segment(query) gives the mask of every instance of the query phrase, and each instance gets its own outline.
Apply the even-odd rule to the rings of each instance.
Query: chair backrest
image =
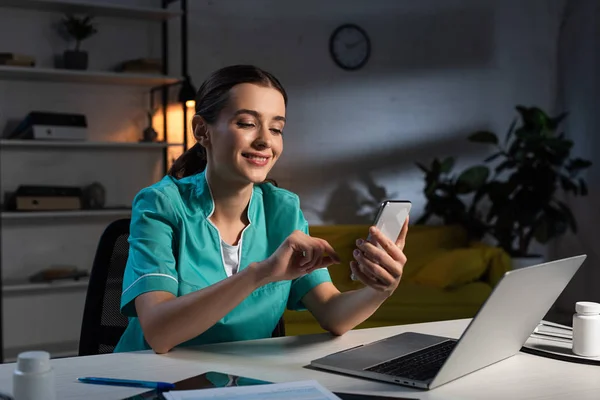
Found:
[[[127,260],[129,248],[128,238],[129,234],[130,219],[126,218],[111,222],[101,236],[97,249],[90,276],[85,305],[79,347],[79,356],[112,353],[128,324],[128,318],[121,314],[120,309],[123,276]]]
[[[128,324],[128,318],[121,314],[120,309],[123,276],[127,261],[129,246],[128,240],[129,236],[130,219],[121,219],[113,222],[106,228],[100,239],[91,272],[86,298],[79,347],[79,356],[112,353]],[[272,333],[272,337],[280,337],[285,336],[285,324],[282,316]]]

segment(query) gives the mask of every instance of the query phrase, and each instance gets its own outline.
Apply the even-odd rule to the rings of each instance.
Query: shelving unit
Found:
[[[87,288],[89,281],[87,278],[75,281],[59,280],[46,283],[31,283],[27,282],[11,283],[3,284],[2,289],[3,293],[10,295],[11,294],[21,294],[24,292],[37,292],[44,291],[42,292],[64,290],[76,288]]]
[[[0,79],[7,80],[36,81],[44,81],[60,83],[68,82],[77,83],[127,85],[155,86],[174,83],[181,79],[177,77],[171,77],[152,74],[139,74],[104,71],[81,71],[50,68],[34,67],[21,67],[0,65]]]
[[[148,142],[101,142],[79,141],[53,141],[31,140],[12,140],[2,139],[0,142],[0,148],[5,147],[16,148],[20,147],[31,148],[84,148],[113,149],[117,149],[121,148],[126,149],[134,149],[138,150],[145,149],[163,149],[169,147],[174,147],[183,146],[182,143]]]
[[[48,211],[10,212],[0,212],[0,218],[3,220],[29,220],[44,219],[67,218],[84,218],[93,217],[114,218],[129,217],[131,214],[131,210],[123,208],[124,209],[110,209],[88,210],[64,211]]]
[[[51,0],[0,0],[0,7],[7,7],[50,12],[73,13],[90,13],[101,16],[136,19],[157,20],[166,20],[181,16],[182,12],[178,10],[177,11],[154,8],[127,6],[89,1]]]
[[[0,0],[0,9],[9,8],[48,13],[82,13],[105,17],[154,21],[159,23],[161,34],[162,74],[123,73],[114,71],[68,70],[36,66],[32,67],[0,66],[0,80],[14,82],[36,81],[54,84],[61,83],[148,87],[148,94],[152,90],[160,89],[163,116],[162,127],[164,142],[82,141],[56,141],[0,139],[0,149],[3,153],[26,154],[30,152],[45,157],[45,152],[60,157],[60,151],[68,150],[71,155],[80,152],[119,151],[120,156],[128,161],[129,153],[123,156],[122,152],[131,152],[132,162],[138,157],[154,157],[154,151],[159,151],[162,159],[163,170],[166,171],[168,151],[172,146],[187,147],[186,134],[183,143],[168,143],[167,114],[168,89],[164,85],[175,86],[187,77],[187,0],[161,0],[161,8],[141,7],[95,1],[67,0]],[[21,274],[13,273],[11,278],[18,277],[17,281],[3,281],[2,259],[0,259],[0,362],[12,359],[15,352],[28,347],[32,329],[28,327],[35,323],[33,313],[37,308],[44,314],[42,319],[54,319],[58,321],[55,331],[49,332],[49,336],[63,338],[65,342],[52,353],[52,357],[76,355],[74,344],[78,339],[80,321],[72,319],[82,312],[88,280],[68,281],[58,281],[50,283],[29,283]],[[107,208],[94,210],[52,211],[0,211],[0,224],[2,228],[1,243],[4,248],[5,230],[13,228],[16,236],[12,239],[13,265],[20,265],[20,261],[15,262],[14,251],[23,243],[24,255],[32,259],[27,244],[31,228],[59,238],[63,232],[54,231],[54,225],[68,226],[69,232],[79,240],[79,233],[81,229],[93,235],[97,227],[106,226],[114,219],[125,218],[131,216],[131,208]],[[180,18],[181,36],[181,74],[169,74],[168,20]],[[11,337],[14,344],[5,352],[4,335]],[[14,327],[15,319],[23,319],[24,328]],[[181,4],[180,10],[169,9],[170,3]],[[83,242],[85,248],[97,246],[97,237],[95,243]],[[64,252],[69,245],[61,246],[55,252]],[[77,265],[77,267],[90,269],[92,265]],[[91,153],[96,157],[105,157],[103,153]],[[4,329],[5,318],[9,319],[8,326]],[[91,251],[86,250],[84,254],[93,255]],[[52,264],[55,260],[49,259],[47,263]]]

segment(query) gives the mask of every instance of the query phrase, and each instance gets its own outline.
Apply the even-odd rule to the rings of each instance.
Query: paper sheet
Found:
[[[292,399],[297,400],[339,400],[339,398],[319,384],[317,381],[311,380],[309,381],[302,381],[261,385],[257,385],[238,387],[226,387],[195,390],[173,391],[162,393],[166,400],[204,400],[208,399],[215,400],[288,400]]]

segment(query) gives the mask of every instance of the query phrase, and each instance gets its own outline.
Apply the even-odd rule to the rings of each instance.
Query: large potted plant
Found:
[[[484,189],[490,172],[487,166],[479,165],[468,168],[458,175],[453,172],[455,161],[454,157],[448,157],[442,160],[435,158],[428,167],[417,162],[418,167],[425,173],[425,180],[424,195],[427,200],[423,214],[417,219],[416,224],[423,224],[429,221],[431,217],[436,217],[446,225],[460,225],[465,229],[470,239],[475,240],[481,239],[489,229],[477,205],[485,193]]]
[[[93,16],[78,17],[71,15],[66,15],[61,22],[62,32],[67,38],[75,40],[75,48],[72,50],[66,50],[63,54],[63,67],[67,69],[84,70],[88,68],[88,52],[80,50],[82,41],[87,39],[97,33],[97,30],[92,23]]]
[[[524,266],[540,261],[540,255],[530,253],[532,240],[545,244],[570,230],[577,233],[577,223],[569,207],[561,198],[562,193],[587,196],[587,186],[580,173],[593,164],[581,158],[571,158],[573,143],[559,128],[566,117],[566,113],[551,117],[537,107],[516,106],[521,122],[517,127],[518,118],[513,121],[502,143],[495,133],[484,131],[476,132],[468,137],[468,141],[496,146],[496,152],[485,159],[485,163],[491,166],[479,165],[469,168],[456,178],[434,180],[433,168],[425,168],[426,178],[425,194],[428,201],[425,208],[424,221],[431,215],[445,216],[444,221],[463,225],[476,239],[489,234],[512,258],[514,267]],[[457,199],[460,194],[470,194],[467,200]],[[441,163],[440,171],[450,170]],[[432,192],[432,180],[437,191]],[[440,196],[445,193],[451,193],[446,196]],[[447,206],[454,203],[454,208]]]

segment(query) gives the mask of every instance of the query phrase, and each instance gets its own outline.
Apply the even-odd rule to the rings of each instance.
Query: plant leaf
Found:
[[[488,177],[490,173],[489,169],[485,166],[473,166],[464,171],[457,179],[456,188],[457,193],[463,194],[471,192],[478,189],[486,182]]]
[[[517,121],[516,117],[512,122],[507,132],[505,139],[505,145],[508,144],[510,138],[513,132],[517,122]]]
[[[443,173],[449,173],[452,169],[454,165],[455,161],[453,157],[446,157],[442,162],[440,171]]]
[[[515,165],[514,161],[508,160],[506,160],[495,168],[495,172],[498,173],[502,172],[505,169],[514,167]]]
[[[557,116],[549,119],[549,127],[550,129],[555,130],[558,126],[569,114],[568,112],[563,112]]]
[[[572,191],[574,194],[578,194],[578,187],[567,177],[563,175],[560,175],[560,178],[562,189],[566,192]]]
[[[472,142],[483,143],[498,144],[498,140],[497,136],[493,133],[488,131],[479,131],[472,134],[468,137],[468,140]]]
[[[488,157],[483,161],[488,162],[490,162],[497,158],[501,155],[502,155],[502,152],[498,152]]]
[[[440,161],[436,158],[435,158],[432,163],[431,170],[437,177],[441,171],[441,165]]]
[[[570,172],[577,172],[580,170],[588,168],[592,165],[591,161],[580,158],[576,158],[572,160],[571,160],[567,166],[566,165],[566,169]]]

